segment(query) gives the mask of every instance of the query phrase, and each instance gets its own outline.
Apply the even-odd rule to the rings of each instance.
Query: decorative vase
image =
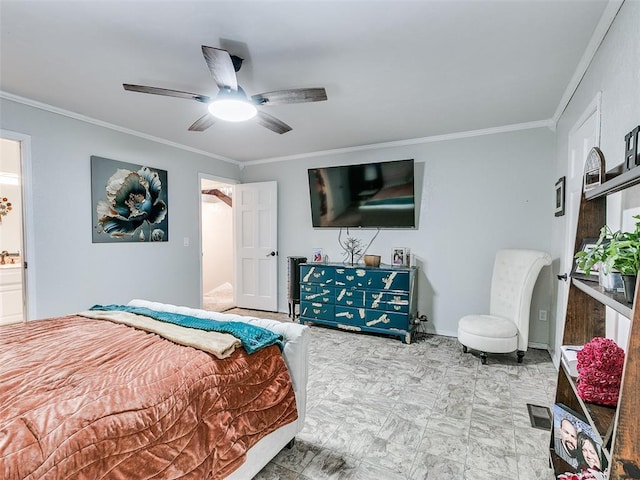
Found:
[[[622,277],[624,288],[624,292],[625,298],[628,303],[633,303],[635,293],[637,277],[636,275],[622,275]]]
[[[609,292],[613,292],[624,293],[624,287],[623,283],[622,276],[619,272],[612,272],[608,274],[604,273],[604,272],[601,268],[598,273],[599,279],[599,285],[603,287],[605,291]]]
[[[365,255],[364,258],[364,262],[366,266],[379,267],[380,263],[381,257],[380,255]]]

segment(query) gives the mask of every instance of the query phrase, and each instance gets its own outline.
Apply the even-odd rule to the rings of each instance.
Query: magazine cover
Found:
[[[589,479],[604,480],[608,473],[608,465],[602,447],[600,437],[589,424],[585,418],[563,404],[555,404],[553,413],[554,449],[555,453],[570,466],[570,470],[557,476],[558,480],[585,480]]]

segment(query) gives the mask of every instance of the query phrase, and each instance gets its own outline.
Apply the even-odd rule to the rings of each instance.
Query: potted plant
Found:
[[[618,231],[614,232],[607,226],[602,227],[599,237],[593,249],[587,252],[582,251],[575,254],[577,265],[588,274],[598,265],[601,272],[608,274],[615,272],[621,274],[624,284],[625,296],[628,302],[632,302],[635,290],[635,285],[640,264],[640,214],[633,217],[637,220],[634,231],[630,232]]]

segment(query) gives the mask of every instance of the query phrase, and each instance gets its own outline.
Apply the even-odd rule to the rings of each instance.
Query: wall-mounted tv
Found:
[[[414,169],[414,159],[308,169],[308,173],[313,227],[411,228],[415,228]]]

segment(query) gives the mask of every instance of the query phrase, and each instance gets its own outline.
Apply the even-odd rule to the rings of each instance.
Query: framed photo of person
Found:
[[[392,250],[391,263],[395,266],[405,266],[407,262],[407,249],[403,247],[394,247]]]
[[[323,249],[321,248],[316,248],[312,250],[311,262],[314,263],[319,263],[323,262]]]
[[[584,471],[589,469],[604,473],[608,472],[608,462],[602,450],[602,441],[599,435],[593,429],[584,416],[577,413],[565,405],[557,402],[553,408],[553,452],[566,463],[567,474]]]

